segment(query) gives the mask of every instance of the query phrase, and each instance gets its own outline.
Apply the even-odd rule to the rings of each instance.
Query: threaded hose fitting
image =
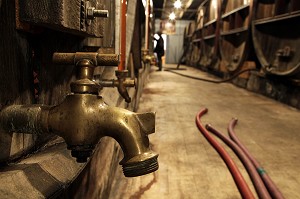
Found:
[[[155,156],[151,158],[140,162],[138,162],[127,164],[122,165],[123,169],[123,174],[124,172],[125,177],[135,177],[143,175],[148,174],[157,170],[158,170],[159,166],[158,165],[157,156]]]

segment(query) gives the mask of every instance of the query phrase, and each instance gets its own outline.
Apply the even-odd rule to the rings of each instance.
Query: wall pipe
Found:
[[[121,32],[120,52],[120,62],[118,68],[118,70],[125,70],[126,51],[126,15],[127,7],[126,0],[121,0],[121,6],[120,4],[121,9],[120,14],[120,24]]]
[[[250,189],[245,180],[241,174],[238,168],[232,159],[224,148],[212,137],[202,125],[200,119],[208,110],[207,108],[204,108],[197,114],[196,119],[196,124],[199,130],[208,141],[216,150],[222,158],[226,164],[230,171],[232,175],[238,189],[243,199],[254,199],[254,196]]]
[[[228,127],[228,131],[229,135],[234,142],[238,145],[248,157],[249,158],[259,174],[266,186],[269,191],[269,192],[274,199],[284,199],[284,197],[278,188],[272,180],[259,163],[251,154],[249,151],[242,143],[236,135],[233,129],[237,123],[238,120],[233,118]]]
[[[231,140],[222,133],[214,128],[209,124],[207,124],[206,127],[207,130],[211,132],[218,137],[232,149],[239,158],[247,170],[255,188],[258,195],[260,199],[271,199],[271,197],[262,180],[259,175],[256,171],[256,169],[249,158],[246,155],[240,148],[236,143]]]
[[[147,0],[146,3],[146,11],[145,15],[146,13],[145,19],[146,17],[145,24],[145,50],[149,50],[149,25],[150,9],[150,0]]]

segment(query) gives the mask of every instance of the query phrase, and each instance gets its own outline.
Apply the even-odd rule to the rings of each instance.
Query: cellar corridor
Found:
[[[205,107],[209,110],[202,118],[202,124],[210,124],[217,129],[227,135],[227,127],[232,118],[237,118],[238,122],[235,128],[236,134],[261,164],[282,192],[286,198],[300,198],[299,188],[300,184],[300,158],[300,136],[299,132],[300,126],[299,120],[300,112],[295,109],[268,98],[237,87],[230,83],[214,84],[187,78],[166,71],[169,67],[174,69],[175,65],[167,65],[161,73],[153,67],[143,92],[139,108],[139,112],[155,111],[157,119],[156,133],[149,135],[153,150],[159,153],[158,159],[160,168],[157,172],[136,178],[123,178],[122,169],[118,168],[115,180],[112,186],[111,199],[129,198],[134,199],[140,198],[147,199],[170,198],[174,199],[191,198],[195,199],[204,198],[210,198],[237,199],[241,197],[230,174],[224,162],[213,148],[200,133],[195,124],[196,113]],[[175,71],[184,74],[203,78],[216,79],[212,76],[192,67],[183,66],[181,70]],[[242,164],[230,149],[218,139],[236,162],[253,193],[255,193],[252,183]]]

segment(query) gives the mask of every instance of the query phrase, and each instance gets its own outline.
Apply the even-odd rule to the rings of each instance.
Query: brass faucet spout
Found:
[[[116,75],[118,79],[118,86],[117,84],[118,91],[123,98],[124,98],[127,103],[130,103],[131,101],[131,99],[127,91],[126,87],[131,87],[135,86],[135,84],[134,80],[130,80],[126,79],[128,72],[127,70],[122,70],[124,71],[118,70],[116,71]]]
[[[103,136],[108,136],[114,138],[120,145],[124,153],[124,157],[120,163],[123,167],[124,175],[128,177],[143,175],[157,170],[158,166],[157,159],[158,155],[151,150],[149,144],[148,134],[154,133],[155,129],[155,114],[150,112],[148,113],[136,113],[120,108],[107,106],[100,96],[89,94],[72,94],[67,96],[63,102],[56,106],[30,105],[14,105],[4,108],[0,113],[0,127],[9,132],[38,134],[47,133],[54,133],[59,136],[63,137],[66,142],[68,147],[71,151],[72,156],[76,158],[78,162],[85,162],[90,155],[95,146]]]
[[[9,132],[36,134],[49,133],[53,133],[64,138],[68,148],[71,150],[71,155],[76,158],[77,162],[86,162],[96,145],[102,137],[107,136],[114,138],[120,145],[124,153],[124,157],[120,163],[123,167],[123,172],[126,177],[131,177],[143,175],[158,170],[157,154],[150,149],[148,135],[155,132],[155,113],[136,113],[120,108],[107,106],[99,94],[100,85],[92,81],[93,74],[95,66],[102,65],[116,65],[118,61],[118,55],[101,55],[97,53],[54,53],[53,58],[53,62],[61,64],[70,64],[74,63],[78,68],[77,80],[71,83],[71,90],[73,94],[67,96],[62,103],[56,106],[32,105],[15,105],[9,106],[0,111],[0,128]],[[126,79],[128,71],[116,71],[117,80],[108,81],[104,81],[102,86],[117,86],[119,92],[125,99],[128,104],[131,100],[127,92],[126,87],[133,87],[135,84],[134,80]]]
[[[77,162],[86,162],[96,145],[102,137],[107,136],[114,138],[120,145],[124,154],[124,158],[120,163],[123,167],[124,176],[130,177],[139,176],[158,170],[157,154],[150,149],[148,135],[155,132],[155,113],[134,113],[125,109],[107,106],[99,94],[100,85],[92,81],[93,74],[95,66],[100,65],[116,65],[118,60],[116,55],[101,55],[97,53],[54,53],[53,60],[55,63],[66,64],[70,64],[74,63],[78,68],[77,80],[71,83],[71,90],[73,94],[67,96],[62,103],[56,106],[32,105],[15,105],[9,106],[0,111],[0,127],[8,132],[37,134],[48,133],[53,133],[64,138],[68,148],[71,150],[71,155],[76,158]],[[120,93],[128,104],[131,100],[127,92],[126,87],[132,87],[135,85],[134,80],[130,80],[126,79],[128,71],[116,71],[117,80],[111,81],[102,85],[117,86]]]
[[[101,119],[100,118],[105,135],[113,138],[119,143],[123,151],[124,156],[120,164],[123,168],[124,175],[128,177],[143,175],[154,171],[158,169],[158,165],[157,160],[158,154],[154,153],[150,148],[149,143],[148,134],[154,133],[155,129],[155,113],[146,113],[138,114],[131,112],[127,110],[114,107],[109,107],[104,113],[108,117],[114,117],[115,119],[110,122]]]

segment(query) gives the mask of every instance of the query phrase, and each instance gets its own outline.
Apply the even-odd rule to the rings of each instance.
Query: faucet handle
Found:
[[[58,64],[69,65],[74,64],[78,69],[77,80],[71,83],[71,91],[75,93],[86,93],[97,94],[99,89],[99,85],[92,81],[93,76],[94,72],[94,68],[97,66],[118,66],[119,60],[119,55],[115,54],[102,54],[94,52],[87,52],[65,53],[61,53],[55,52],[52,59],[54,63]]]
[[[55,52],[53,55],[52,59],[53,63],[57,64],[66,65],[77,65],[77,63],[81,60],[86,59],[91,61],[95,67],[98,66],[118,66],[119,62],[119,55],[115,54],[102,54],[95,52],[85,52],[67,53],[63,53]]]

